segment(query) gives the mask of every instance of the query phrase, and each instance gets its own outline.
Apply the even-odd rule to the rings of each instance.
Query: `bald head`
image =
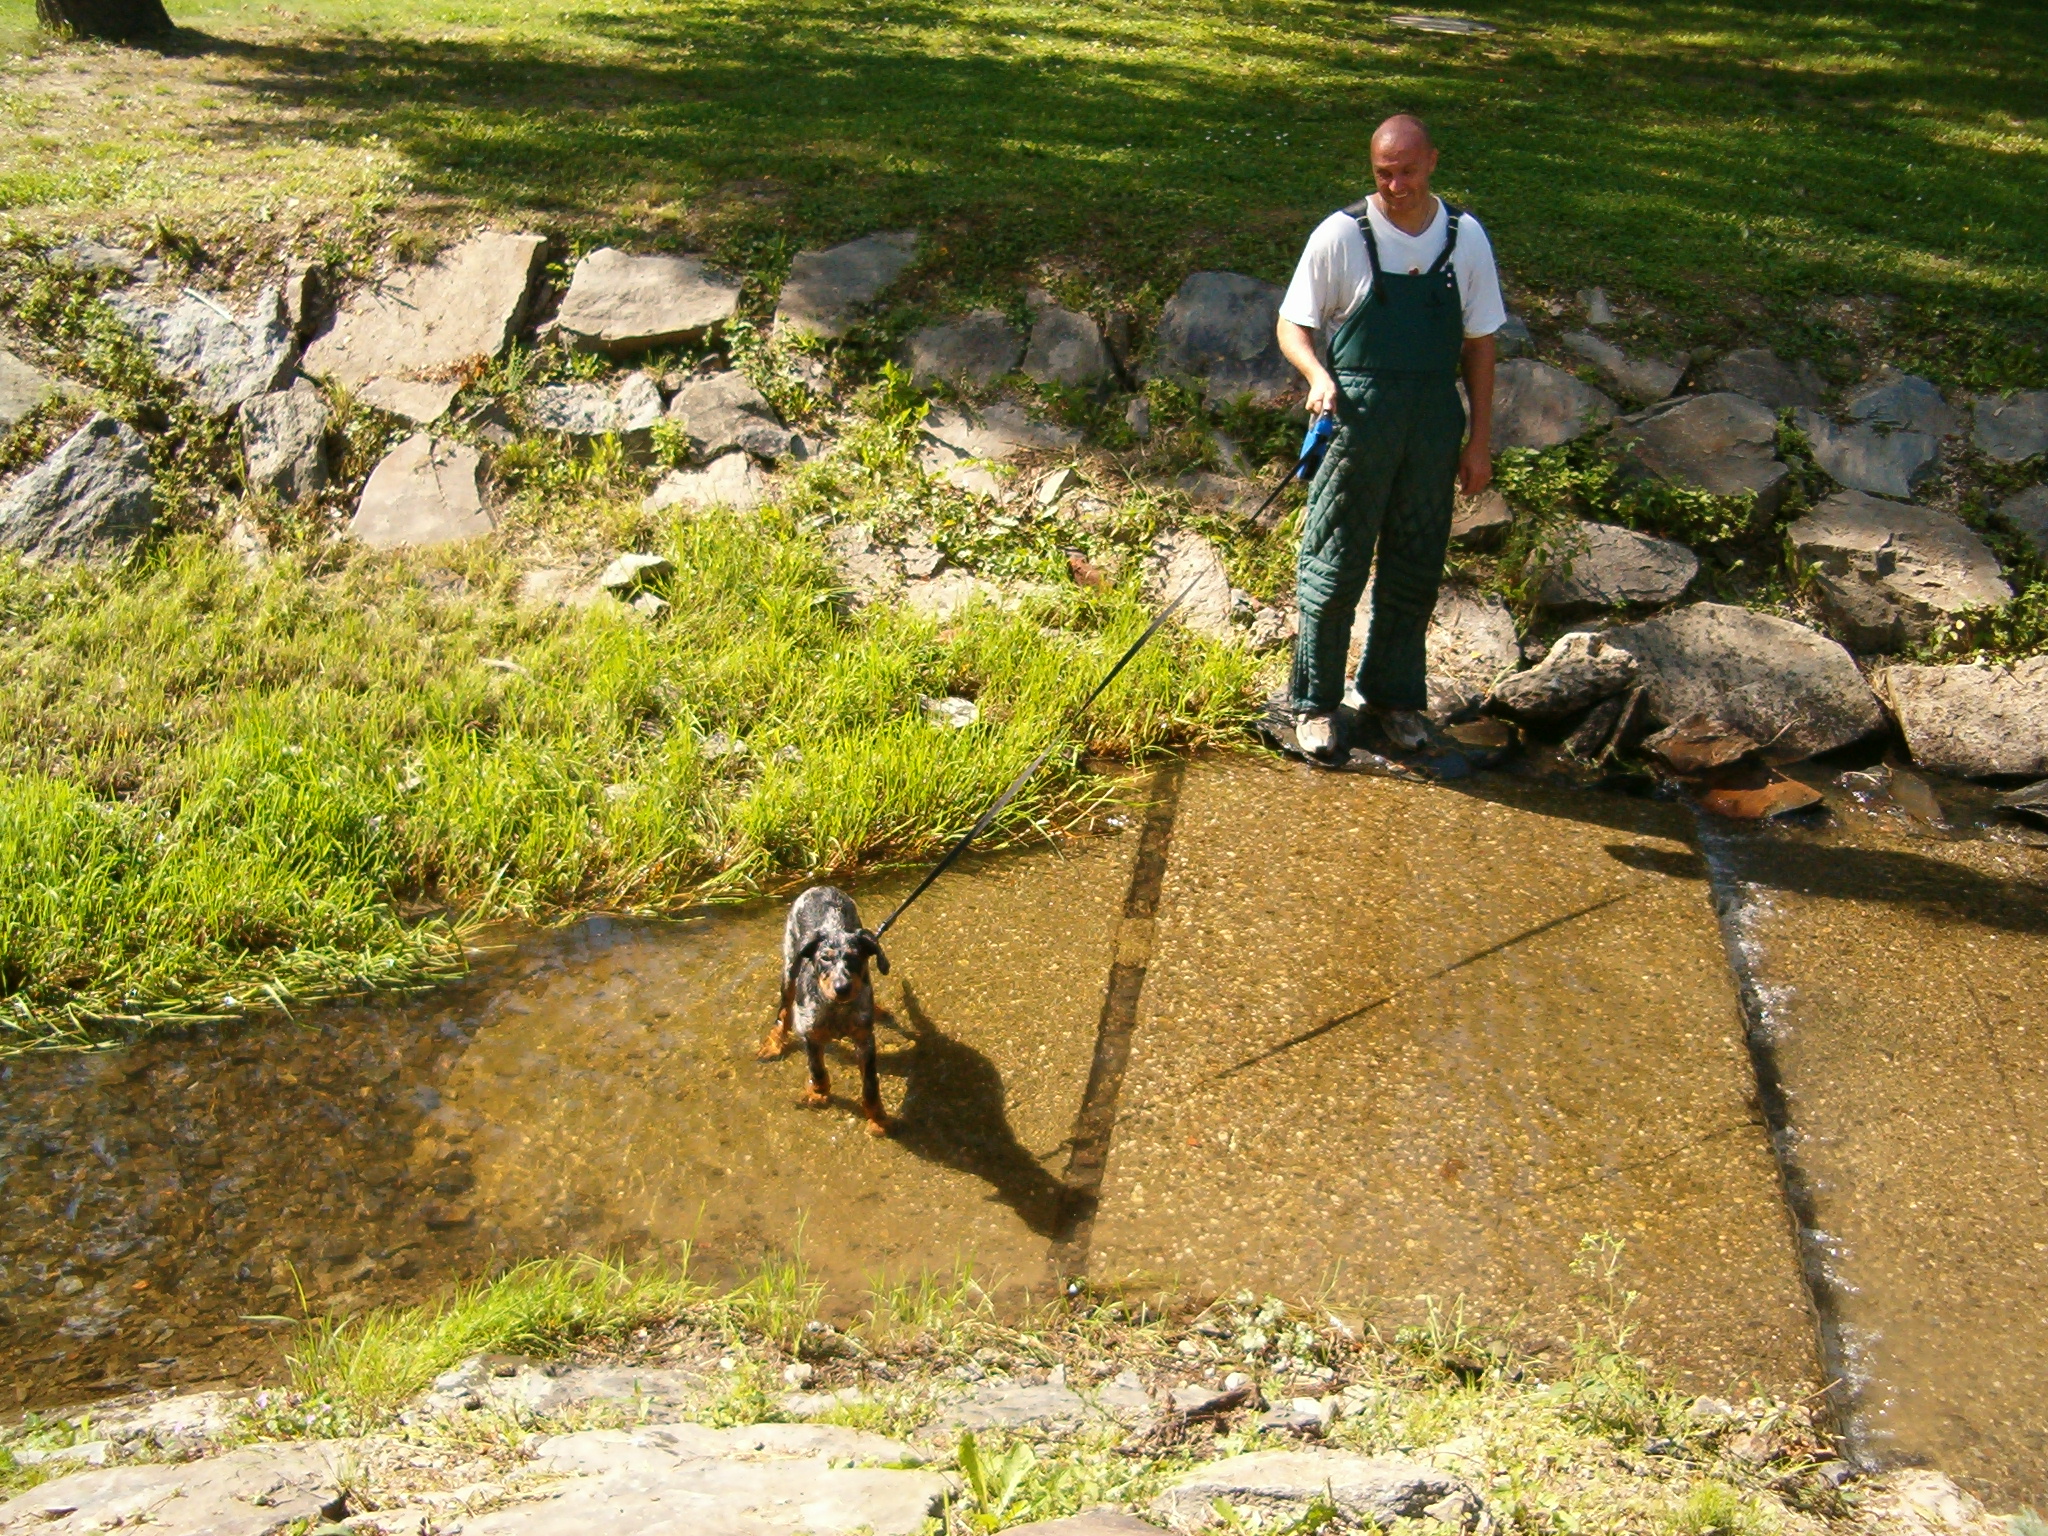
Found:
[[[1417,233],[1435,216],[1435,202],[1429,186],[1439,156],[1422,120],[1408,114],[1398,114],[1383,121],[1371,136],[1370,155],[1379,204],[1382,212],[1397,225]]]

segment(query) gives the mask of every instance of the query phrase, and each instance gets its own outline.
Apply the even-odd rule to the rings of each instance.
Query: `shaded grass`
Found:
[[[117,1029],[424,979],[459,965],[463,921],[593,908],[661,913],[929,852],[962,830],[1024,760],[1054,738],[1115,757],[1218,739],[1244,720],[1254,660],[1174,631],[1158,638],[1071,735],[1072,707],[1147,618],[1132,594],[1071,592],[1021,614],[979,606],[943,627],[894,610],[842,617],[822,550],[785,513],[670,521],[653,541],[673,562],[670,621],[647,625],[610,600],[580,612],[518,605],[508,557],[480,546],[431,559],[354,559],[331,570],[286,554],[256,573],[200,537],[174,538],[129,572],[0,566],[0,1022],[13,1046],[82,1042]],[[992,834],[999,843],[1085,810],[1106,792],[1070,755],[1056,758]],[[983,721],[957,733],[927,723],[919,699],[948,693],[976,698]]]
[[[315,245],[364,261],[393,211],[537,221],[583,242],[703,243],[770,286],[800,245],[912,224],[928,230],[926,299],[1008,303],[1042,258],[1079,298],[1106,292],[1149,308],[1193,268],[1226,267],[1281,279],[1314,220],[1361,194],[1369,129],[1388,110],[1429,116],[1445,149],[1444,189],[1484,218],[1512,278],[1562,295],[1593,282],[1651,298],[1689,339],[1712,342],[1766,319],[1787,345],[1831,363],[1867,320],[1945,384],[2041,383],[2048,243],[2048,40],[2031,8],[1973,0],[1875,0],[1851,13],[1814,6],[1507,0],[1483,9],[1497,34],[1443,38],[1390,27],[1390,6],[1295,0],[1084,6],[1063,0],[679,0],[611,5],[310,0],[286,16],[243,0],[180,8],[187,33],[170,59],[46,47],[16,69],[3,97],[15,141],[0,151],[0,202],[31,221],[189,213],[193,185],[207,184],[226,241]],[[1859,320],[1808,304],[1817,295],[1894,295],[1902,302]],[[27,31],[29,0],[0,0],[0,30]],[[88,99],[65,78],[75,64],[101,83]]]

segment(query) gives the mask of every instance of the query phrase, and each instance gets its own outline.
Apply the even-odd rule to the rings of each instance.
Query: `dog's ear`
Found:
[[[797,953],[795,960],[796,966],[808,961],[815,961],[817,951],[824,935],[820,933],[809,938]]]
[[[858,936],[858,943],[863,953],[874,957],[881,973],[886,976],[890,973],[890,964],[886,955],[881,948],[878,939],[871,933],[863,929]]]

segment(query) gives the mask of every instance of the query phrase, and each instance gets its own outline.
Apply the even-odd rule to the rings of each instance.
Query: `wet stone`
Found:
[[[1536,667],[1500,680],[1486,699],[1486,711],[1527,724],[1563,720],[1631,687],[1638,671],[1637,657],[1597,633],[1575,632],[1561,637]]]
[[[1850,419],[1891,430],[1921,433],[1938,438],[1961,433],[1965,420],[1930,381],[1916,376],[1890,372],[1850,392],[1843,401],[1843,411]]]
[[[1545,570],[1538,596],[1539,605],[1552,609],[1597,608],[1672,602],[1682,595],[1699,571],[1698,560],[1686,546],[1616,525],[1579,523],[1555,535],[1545,553]]]
[[[240,421],[249,489],[269,492],[288,504],[323,490],[328,482],[328,463],[325,439],[330,417],[324,398],[310,382],[298,380],[287,390],[256,396],[242,406]]]
[[[1878,674],[1877,686],[1899,724],[1916,766],[1967,777],[2048,775],[2048,657],[2036,656],[2007,667],[1970,664],[1946,666],[1890,666]]]
[[[58,389],[54,381],[10,352],[0,348],[0,436],[10,431],[37,406],[56,396]]]
[[[1152,350],[1139,376],[1176,379],[1200,391],[1206,401],[1223,401],[1247,394],[1265,404],[1297,391],[1301,380],[1279,351],[1276,331],[1281,289],[1237,273],[1195,272],[1185,279],[1163,311],[1154,332]]]
[[[486,536],[495,526],[481,503],[481,460],[474,448],[421,433],[411,437],[390,452],[370,473],[348,530],[351,537],[373,549],[426,546]]]
[[[1035,303],[1029,343],[1022,360],[1022,371],[1035,382],[1080,388],[1092,385],[1109,375],[1112,369],[1109,353],[1096,322],[1088,315],[1049,302]]]
[[[869,306],[905,272],[915,259],[919,238],[916,230],[875,234],[824,250],[798,253],[776,303],[775,326],[830,339],[843,335]]]
[[[1867,424],[1845,427],[1814,410],[1801,408],[1794,413],[1794,426],[1806,435],[1817,465],[1845,488],[1906,500],[1935,469],[1939,453],[1938,439],[1930,434],[1907,430],[1889,431]]]
[[[443,253],[430,263],[403,268],[357,294],[337,314],[331,328],[307,347],[305,371],[356,386],[378,377],[433,373],[455,369],[478,357],[494,359],[503,354],[525,312],[544,263],[545,241],[542,236],[484,232]]]
[[[1973,410],[1973,439],[1978,450],[1998,463],[2018,463],[2048,452],[2048,389],[1981,398]]]
[[[1571,441],[1614,420],[1618,411],[1611,398],[1560,369],[1533,359],[1514,358],[1498,367],[1491,444],[1494,453],[1510,448],[1548,449]]]
[[[1718,496],[1753,496],[1758,520],[1773,516],[1783,498],[1790,470],[1776,456],[1777,417],[1756,401],[1728,392],[1695,397],[1630,420],[1615,431],[1609,442],[1620,451],[1625,472],[1647,476],[1675,486],[1703,490]]]
[[[755,509],[768,499],[768,481],[747,453],[735,450],[719,457],[702,470],[679,470],[668,472],[643,501],[646,510],[657,511],[674,506],[701,509],[719,505],[742,511]]]
[[[791,435],[777,420],[772,406],[744,375],[733,369],[685,380],[667,407],[668,418],[683,423],[694,456],[710,459],[737,447],[771,464],[791,451]]]
[[[1665,399],[1675,390],[1684,375],[1684,361],[1672,362],[1655,358],[1632,358],[1611,342],[1589,332],[1568,332],[1561,338],[1568,349],[1593,364],[1624,398],[1643,404]]]
[[[981,309],[948,321],[924,327],[909,337],[903,356],[915,384],[941,382],[958,387],[985,389],[1016,368],[1025,348],[1025,340],[1001,310]]]
[[[187,385],[198,402],[216,415],[228,415],[252,396],[280,389],[291,376],[297,346],[278,289],[264,289],[246,314],[235,315],[225,300],[206,301],[189,295],[170,307],[116,293],[103,300],[119,319],[140,336],[164,374]]]
[[[1850,644],[1864,650],[1886,650],[1923,640],[1940,620],[1968,608],[2003,604],[2013,596],[1992,553],[1975,531],[1948,514],[1851,490],[1837,493],[1791,525],[1786,535],[1815,572],[1829,620]]]
[[[731,320],[737,310],[741,281],[695,257],[663,254],[633,255],[608,246],[588,252],[577,264],[556,321],[562,333],[582,347],[621,356],[657,347],[697,342]]]
[[[80,558],[123,550],[146,532],[154,520],[153,481],[146,442],[132,428],[110,416],[96,414],[59,447],[45,462],[18,479],[0,502],[0,545],[19,551],[31,560]]]
[[[1708,368],[1703,379],[1708,389],[1743,396],[1775,412],[1794,407],[1820,408],[1826,401],[1825,382],[1809,362],[1802,358],[1797,364],[1788,364],[1765,347],[1752,347],[1731,351]]]

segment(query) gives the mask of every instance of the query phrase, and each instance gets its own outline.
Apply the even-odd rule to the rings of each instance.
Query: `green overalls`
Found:
[[[1466,415],[1456,389],[1464,342],[1461,294],[1452,264],[1461,212],[1446,203],[1447,227],[1444,249],[1425,274],[1382,272],[1369,219],[1358,210],[1371,270],[1371,290],[1341,326],[1330,346],[1330,366],[1338,385],[1337,425],[1325,460],[1311,487],[1302,527],[1297,579],[1300,625],[1291,682],[1294,707],[1302,712],[1332,712],[1342,700],[1346,656],[1354,614],[1377,552],[1371,627],[1359,664],[1357,690],[1374,707],[1422,710],[1426,705],[1425,638],[1438,593],[1449,534]]]

